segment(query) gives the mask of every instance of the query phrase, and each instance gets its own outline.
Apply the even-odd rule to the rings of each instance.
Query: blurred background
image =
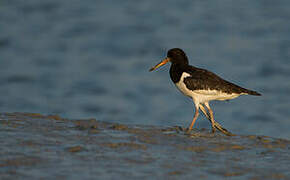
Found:
[[[77,119],[82,118],[94,118],[98,120],[131,124],[137,124],[171,126],[189,126],[194,112],[192,101],[181,94],[171,81],[168,73],[169,65],[149,74],[148,69],[163,59],[170,48],[178,47],[184,49],[188,56],[192,65],[212,71],[224,78],[239,85],[263,93],[262,97],[244,96],[228,102],[212,102],[216,120],[229,130],[238,134],[257,134],[290,139],[290,100],[289,96],[290,90],[290,22],[290,1],[256,1],[248,0],[238,1],[222,0],[214,2],[206,2],[201,0],[159,1],[149,0],[145,1],[127,0],[118,1],[106,0],[45,0],[0,0],[0,112],[29,112],[60,115],[67,118]],[[210,129],[210,125],[204,116],[200,116],[195,127]]]

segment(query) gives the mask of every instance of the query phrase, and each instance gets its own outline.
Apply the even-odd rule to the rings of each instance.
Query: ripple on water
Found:
[[[274,3],[259,3],[249,0],[232,3],[193,1],[185,1],[178,3],[170,0],[166,3],[149,0],[140,2],[126,1],[82,1],[78,0],[62,1],[57,0],[43,1],[35,0],[23,1],[3,0],[0,7],[0,52],[1,60],[0,73],[1,111],[61,112],[72,118],[95,116],[109,120],[121,121],[133,123],[188,125],[192,118],[192,103],[177,91],[168,76],[169,65],[150,75],[147,70],[162,59],[169,48],[178,47],[183,48],[189,56],[191,64],[211,70],[229,80],[234,80],[245,87],[259,91],[264,95],[255,99],[240,97],[246,101],[233,100],[232,106],[215,106],[217,117],[229,130],[238,128],[236,133],[247,133],[259,129],[259,134],[290,137],[287,127],[289,123],[290,111],[286,110],[290,106],[288,97],[290,86],[289,80],[290,74],[289,52],[290,45],[289,36],[290,23],[286,23],[290,16],[289,6],[290,1],[278,1]],[[265,113],[265,117],[255,115]],[[232,113],[235,110],[240,114]],[[238,127],[236,122],[241,122]]]

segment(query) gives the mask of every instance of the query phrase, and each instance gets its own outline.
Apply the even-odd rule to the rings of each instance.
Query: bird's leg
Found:
[[[212,121],[209,114],[208,113],[205,108],[201,103],[199,106],[201,110],[206,117],[211,123],[212,128],[212,132],[215,132],[216,131],[215,122],[216,121]]]
[[[228,136],[236,136],[230,132],[226,129],[222,127],[219,123],[215,121],[215,125],[214,125],[217,129],[223,133]]]
[[[202,104],[199,104],[199,106],[203,113],[206,117],[209,121],[210,119],[208,113],[205,108]]]
[[[191,130],[199,114],[199,105],[194,106],[196,107],[195,110],[195,114],[191,123],[188,129],[189,130]]]
[[[223,128],[219,123],[214,120],[213,112],[211,108],[210,107],[208,102],[204,103],[204,104],[208,110],[209,112],[209,116],[212,123],[212,127],[213,126],[226,135],[230,136],[234,136],[234,134],[230,133],[227,129]]]

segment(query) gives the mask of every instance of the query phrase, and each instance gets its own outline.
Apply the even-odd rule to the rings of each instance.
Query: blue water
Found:
[[[175,47],[183,48],[188,55],[192,65],[210,70],[226,79],[244,87],[263,93],[263,97],[243,96],[229,102],[212,102],[215,117],[226,129],[238,134],[257,134],[290,139],[290,80],[290,13],[289,9],[290,1],[255,1],[247,0],[235,1],[223,0],[212,2],[183,0],[179,1],[136,1],[132,0],[112,1],[50,0],[46,1],[32,0],[25,1],[17,0],[1,0],[0,7],[0,112],[37,112],[47,114],[59,114],[68,118],[87,118],[131,124],[144,124],[170,126],[189,126],[193,115],[193,103],[176,90],[168,75],[169,65],[151,73],[147,70],[165,57],[168,49]],[[197,122],[197,128],[210,128],[210,124],[201,115]]]

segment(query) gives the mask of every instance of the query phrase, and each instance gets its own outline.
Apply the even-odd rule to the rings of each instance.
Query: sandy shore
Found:
[[[253,135],[228,137],[218,133],[213,135],[209,130],[194,130],[190,133],[186,133],[182,127],[161,127],[117,124],[98,121],[94,119],[82,120],[74,120],[64,119],[56,115],[48,116],[30,113],[1,113],[0,118],[1,137],[0,174],[1,179],[111,179],[224,179],[229,177],[235,179],[290,179],[289,165],[290,161],[290,140]]]

